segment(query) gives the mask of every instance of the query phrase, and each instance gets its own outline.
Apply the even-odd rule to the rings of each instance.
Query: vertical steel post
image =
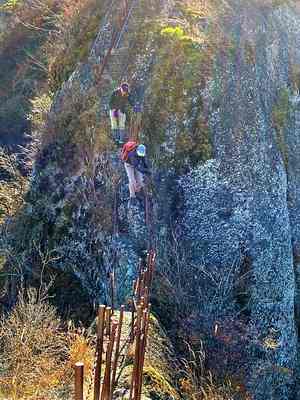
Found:
[[[110,336],[110,340],[108,342],[107,346],[106,361],[106,365],[103,384],[102,387],[101,400],[109,400],[111,395],[111,362],[113,349],[115,340],[115,337],[117,326],[118,325],[115,321],[112,325]]]
[[[99,400],[100,396],[101,382],[101,376],[102,358],[104,337],[105,315],[106,306],[105,305],[101,305],[98,310],[97,333],[96,356],[96,364],[94,380],[94,400]]]
[[[136,298],[137,302],[139,302],[141,294],[141,289],[142,281],[141,283],[141,278],[139,275],[137,282],[137,294]]]
[[[145,358],[147,342],[149,326],[149,317],[150,315],[148,310],[144,310],[143,317],[143,328],[142,343],[142,347],[140,365],[139,389],[137,400],[141,400],[141,396],[143,384],[143,371]]]
[[[116,376],[118,365],[119,354],[120,348],[120,344],[122,329],[124,315],[125,307],[126,306],[122,305],[120,311],[120,315],[119,319],[117,335],[116,342],[116,346],[114,358],[113,363],[113,367],[111,383],[111,400],[115,384]]]
[[[148,308],[149,298],[149,289],[147,285],[145,288],[145,301],[144,299],[145,304],[145,308]]]
[[[109,336],[110,336],[111,330],[111,314],[112,310],[111,307],[107,307],[106,309],[105,322],[105,327],[106,335]]]
[[[79,362],[75,364],[75,400],[82,400],[84,399],[83,395],[84,379],[84,364],[81,362]]]
[[[135,355],[133,369],[132,376],[129,399],[132,400],[133,397],[135,400],[136,390],[137,376],[139,364],[140,339],[141,331],[141,327],[142,309],[140,305],[137,308],[137,320],[136,325],[135,346]]]
[[[114,314],[115,292],[115,273],[114,268],[110,275],[111,281],[111,303],[112,315]]]
[[[131,301],[131,327],[130,338],[130,342],[132,343],[134,339],[134,330],[135,314],[135,307],[134,298],[132,298]]]

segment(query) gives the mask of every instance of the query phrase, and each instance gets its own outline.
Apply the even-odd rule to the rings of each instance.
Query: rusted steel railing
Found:
[[[98,314],[97,332],[96,355],[96,364],[94,380],[94,400],[99,400],[100,396],[101,375],[102,361],[103,348],[104,340],[104,330],[105,326],[104,321],[106,309],[106,306],[102,305],[99,307]]]
[[[114,358],[113,363],[112,373],[112,377],[111,381],[112,391],[114,390],[116,381],[116,376],[118,365],[119,358],[120,352],[120,344],[122,329],[124,315],[125,307],[126,306],[122,305],[120,311],[120,315],[119,319],[117,336],[116,341],[116,346]]]
[[[108,49],[104,55],[102,62],[99,67],[99,71],[95,71],[98,83],[97,85],[98,87],[101,83],[105,68],[106,68],[112,54],[114,48],[118,48],[125,31],[126,31],[126,27],[130,18],[135,4],[137,0],[132,0],[130,4],[128,0],[120,1],[120,6],[118,16],[117,14],[113,25],[114,31],[113,31]]]
[[[155,264],[156,254],[154,250],[151,250],[148,254],[146,268],[143,268],[143,263],[140,264],[139,274],[134,286],[133,304],[135,305],[136,313],[136,319],[133,314],[132,320],[132,324],[134,331],[132,335],[135,346],[134,362],[129,397],[130,400],[141,400],[142,387],[143,383],[142,377],[144,365],[148,334],[149,326],[149,319],[151,306],[150,302],[150,292],[152,284]]]
[[[134,284],[133,291],[133,296],[131,302],[131,316],[129,338],[122,338],[122,329],[124,325],[125,306],[121,306],[118,320],[110,307],[103,305],[99,306],[97,321],[97,333],[95,363],[95,369],[93,378],[94,382],[94,400],[112,400],[121,373],[122,367],[125,357],[120,361],[120,356],[126,345],[131,342],[134,347],[133,366],[130,385],[129,400],[141,400],[143,380],[143,372],[149,327],[149,321],[151,305],[150,302],[150,294],[153,278],[156,254],[154,250],[150,250],[145,265],[142,261],[139,266],[138,276]],[[84,379],[84,368],[82,363],[77,363],[75,367],[75,400],[84,400],[84,393],[83,389]],[[122,340],[124,344],[121,346]]]

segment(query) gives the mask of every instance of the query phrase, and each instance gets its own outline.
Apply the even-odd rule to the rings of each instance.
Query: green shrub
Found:
[[[158,58],[154,70],[152,82],[152,92],[151,115],[145,115],[147,130],[146,135],[153,146],[157,146],[165,141],[165,128],[173,119],[179,127],[175,145],[176,150],[175,163],[177,167],[186,161],[187,156],[193,162],[197,163],[210,157],[210,149],[209,130],[202,113],[202,104],[199,104],[199,112],[193,127],[189,128],[183,125],[183,121],[189,118],[188,113],[191,107],[191,100],[198,91],[199,83],[207,76],[206,72],[211,60],[203,41],[203,37],[190,36],[179,26],[173,27],[167,26],[157,30],[156,39],[158,47]],[[169,161],[161,156],[159,162],[164,163]],[[175,162],[172,156],[170,162]]]
[[[1,6],[0,7],[0,11],[8,12],[12,12],[14,10],[19,6],[22,4],[22,0],[8,0]]]

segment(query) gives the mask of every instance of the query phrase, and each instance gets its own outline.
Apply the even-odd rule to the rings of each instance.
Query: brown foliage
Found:
[[[1,369],[0,378],[0,394],[11,399],[54,399],[60,391],[69,392],[72,384],[73,371],[72,367],[79,359],[84,361],[87,369],[91,367],[92,352],[88,341],[81,332],[69,327],[67,332],[62,331],[61,320],[57,317],[55,309],[44,300],[38,291],[31,289],[24,295],[20,295],[18,303],[12,313],[6,318],[1,321],[0,328],[1,345],[0,360]]]
[[[250,400],[250,398],[242,385],[237,384],[233,385],[230,380],[226,380],[220,383],[215,380],[211,373],[205,370],[204,365],[206,356],[201,340],[198,346],[198,350],[194,350],[190,345],[186,343],[188,348],[188,359],[182,360],[184,368],[182,370],[184,374],[180,382],[180,389],[183,397],[192,400],[233,400],[239,394],[239,399]]]

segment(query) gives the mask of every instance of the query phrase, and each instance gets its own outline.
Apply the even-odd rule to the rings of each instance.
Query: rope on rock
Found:
[[[115,29],[113,31],[111,39],[110,44],[106,53],[103,58],[102,64],[100,68],[99,72],[97,72],[97,79],[98,83],[97,86],[100,85],[103,74],[106,67],[110,58],[113,49],[117,49],[123,37],[134,8],[138,1],[139,0],[132,0],[130,7],[127,0],[122,0],[121,5],[120,12],[116,19],[115,25]],[[105,16],[105,20],[107,20],[109,16],[113,11],[114,6],[119,3],[116,1],[112,1]]]

